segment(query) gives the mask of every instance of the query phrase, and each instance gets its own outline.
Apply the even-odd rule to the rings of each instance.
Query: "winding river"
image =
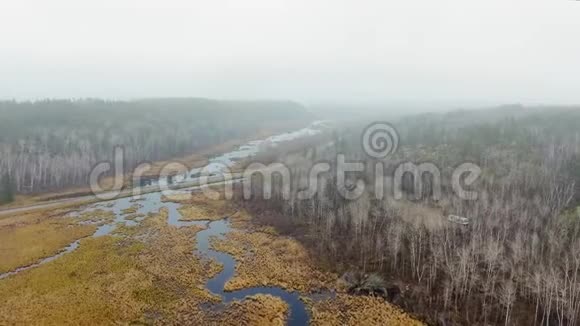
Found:
[[[90,211],[101,210],[110,211],[115,214],[115,218],[112,222],[98,227],[91,237],[97,237],[109,234],[120,225],[132,226],[137,224],[150,213],[158,213],[161,208],[168,208],[168,224],[178,227],[197,225],[206,227],[197,233],[196,237],[197,243],[196,254],[206,259],[214,259],[224,266],[222,271],[207,281],[206,288],[211,292],[221,297],[224,303],[242,299],[250,295],[267,294],[280,298],[289,305],[288,325],[294,326],[309,324],[309,317],[305,305],[300,299],[300,293],[289,291],[279,287],[253,287],[231,292],[224,291],[225,284],[235,275],[236,260],[229,254],[211,249],[210,240],[214,236],[220,238],[227,234],[231,229],[227,218],[215,221],[180,221],[181,215],[178,210],[181,204],[172,202],[163,202],[161,192],[152,192],[141,196],[138,209],[136,213],[143,216],[133,220],[125,219],[129,214],[123,214],[123,210],[132,207],[136,202],[129,197],[89,205],[82,210],[73,212],[67,215],[74,217]],[[221,167],[233,165],[237,160],[253,156],[266,146],[277,146],[278,143],[318,133],[315,122],[313,126],[290,133],[274,136],[264,140],[250,142],[234,151],[219,156],[210,160],[209,166],[215,164],[216,174]],[[75,250],[79,247],[80,238],[65,247],[55,255],[45,258],[34,264],[22,267],[10,272],[0,274],[0,280],[49,262]],[[171,181],[179,183],[189,181],[197,177],[197,173],[202,169],[194,169],[181,177]],[[182,191],[192,191],[200,187],[193,187]]]
[[[197,246],[195,253],[199,256],[208,259],[214,259],[223,266],[222,271],[207,281],[206,288],[211,292],[221,297],[224,304],[236,300],[241,300],[248,296],[259,294],[268,294],[280,298],[289,305],[288,325],[292,326],[307,325],[310,319],[305,306],[300,299],[300,293],[286,290],[279,287],[253,287],[231,292],[224,291],[225,284],[235,275],[236,260],[229,254],[211,249],[210,241],[211,237],[223,238],[231,229],[227,218],[215,221],[202,220],[194,221],[182,221],[179,208],[182,204],[171,202],[162,202],[161,193],[150,193],[144,195],[137,213],[141,214],[156,213],[164,206],[168,211],[167,224],[178,227],[184,227],[194,225],[206,227],[196,234]],[[122,210],[132,205],[129,199],[114,200],[114,206],[110,207],[115,213],[117,218],[115,223],[134,222],[122,219]],[[112,229],[108,226],[102,226],[101,231],[106,229],[107,233],[96,231],[100,235],[110,233]]]
[[[230,231],[230,227],[226,218],[218,221],[209,222],[207,229],[197,232],[197,251],[204,256],[212,258],[219,262],[223,265],[223,270],[218,274],[206,283],[206,288],[213,293],[219,295],[225,303],[231,302],[233,300],[239,300],[251,295],[262,294],[267,294],[278,297],[287,303],[289,307],[288,325],[307,325],[309,321],[309,317],[304,304],[300,299],[300,294],[296,292],[290,292],[278,287],[253,287],[231,292],[224,291],[224,286],[234,275],[236,262],[232,256],[226,253],[210,249],[209,241],[211,237],[222,237]]]

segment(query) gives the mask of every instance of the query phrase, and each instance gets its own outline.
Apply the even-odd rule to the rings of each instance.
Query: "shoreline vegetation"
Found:
[[[434,184],[428,176],[421,176],[424,186],[417,199],[412,178],[402,178],[404,200],[375,200],[369,188],[357,201],[344,200],[334,186],[333,171],[320,176],[328,181],[323,194],[307,200],[296,200],[296,188],[288,201],[282,199],[279,178],[273,178],[273,199],[263,201],[258,195],[244,201],[236,184],[234,201],[208,199],[197,192],[190,198],[159,198],[164,203],[179,204],[180,223],[220,220],[227,216],[233,230],[221,238],[210,239],[211,248],[232,255],[236,262],[234,275],[224,286],[229,292],[250,287],[273,286],[300,292],[309,312],[312,325],[457,324],[481,325],[494,324],[574,324],[580,311],[580,289],[576,280],[580,273],[580,166],[580,110],[549,111],[513,109],[419,115],[398,120],[396,125],[404,144],[389,160],[391,167],[400,162],[432,162],[442,169],[442,180],[449,181],[449,168],[467,160],[482,167],[482,177],[474,186],[483,197],[476,201],[458,200],[449,186],[443,184],[441,200],[432,198]],[[112,234],[90,238],[96,227],[114,221],[110,214],[97,210],[71,218],[64,215],[86,204],[77,203],[0,217],[0,273],[31,264],[59,252],[68,242],[78,240],[79,248],[45,264],[0,280],[0,323],[35,322],[59,325],[65,317],[98,323],[215,323],[233,325],[242,320],[253,325],[279,325],[287,322],[288,304],[274,296],[258,295],[225,305],[205,288],[206,281],[223,269],[219,263],[195,255],[195,235],[205,226],[176,227],[167,223],[168,209],[146,215],[137,213],[144,203],[133,201],[121,213],[136,225],[118,226]],[[359,130],[354,126],[323,137],[297,141],[268,151],[259,158],[262,163],[281,161],[291,169],[292,184],[300,186],[310,163],[333,160],[338,153],[347,153],[347,161],[366,156],[361,152]],[[348,176],[347,183],[357,179],[374,180],[375,175],[367,171]],[[466,216],[467,224],[450,223],[449,216]],[[259,183],[252,182],[252,194],[262,194]],[[332,297],[316,296],[329,290]]]
[[[246,201],[238,193],[238,200],[262,225],[273,228],[282,235],[290,235],[302,243],[324,268],[340,275],[353,272],[365,275],[379,275],[396,294],[394,302],[430,324],[489,325],[576,325],[580,320],[580,131],[580,108],[525,108],[516,106],[495,109],[425,114],[405,117],[393,122],[398,131],[401,142],[397,152],[381,161],[386,168],[381,175],[393,176],[395,167],[404,162],[430,162],[441,170],[441,183],[435,182],[433,174],[414,175],[410,172],[402,176],[401,185],[404,198],[395,200],[392,195],[376,199],[371,181],[357,200],[348,200],[341,196],[336,180],[336,166],[331,164],[331,171],[318,175],[319,183],[328,185],[314,197],[304,200],[297,197],[297,191],[308,184],[310,167],[317,162],[335,162],[337,153],[346,153],[346,161],[363,161],[363,166],[374,166],[379,161],[368,157],[361,148],[361,133],[366,125],[340,130],[331,145],[323,144],[302,152],[290,152],[278,160],[290,169],[290,184],[297,185],[287,198],[283,198],[284,188],[280,179],[274,179],[271,199],[265,200],[258,196]],[[451,185],[451,170],[465,161],[478,165],[483,173],[469,189],[478,193],[478,200],[459,199]],[[347,175],[345,184],[355,185],[357,180],[372,181],[377,177],[373,168]],[[253,182],[251,193],[262,194],[261,183]],[[462,216],[468,223],[454,224],[450,216]],[[438,185],[442,193],[435,199],[433,195]],[[416,178],[420,178],[422,187],[415,190]]]
[[[124,173],[129,173],[139,164],[145,162],[156,162],[147,175],[153,176],[169,157],[190,167],[204,165],[208,158],[251,140],[305,126],[312,120],[312,115],[301,105],[293,102],[273,101],[219,101],[204,99],[170,99],[132,100],[130,101],[78,100],[51,100],[31,102],[0,101],[0,157],[0,205],[14,202],[27,205],[40,200],[51,200],[88,193],[87,185],[89,172],[97,162],[111,161],[114,147],[122,143],[124,150]],[[113,185],[113,177],[101,179],[105,187]],[[130,185],[130,178],[123,181],[125,185]]]
[[[222,269],[215,261],[197,256],[195,234],[204,228],[199,226],[176,227],[167,224],[168,210],[162,209],[157,213],[150,213],[135,226],[120,226],[110,235],[84,238],[79,233],[80,245],[78,249],[43,265],[0,280],[0,323],[59,324],[91,323],[96,324],[127,323],[155,323],[168,324],[191,323],[215,323],[237,326],[242,320],[249,325],[285,325],[288,308],[279,298],[266,295],[256,295],[226,305],[218,309],[205,309],[208,303],[218,303],[219,299],[204,288],[205,283]],[[337,277],[318,270],[317,265],[296,240],[280,236],[272,229],[254,224],[254,218],[245,211],[236,208],[230,218],[234,231],[224,239],[212,241],[213,248],[230,252],[239,260],[235,278],[227,287],[234,289],[257,285],[268,285],[306,291],[332,287],[338,294],[335,299],[329,298],[322,301],[303,298],[312,316],[312,325],[357,325],[361,322],[378,325],[396,321],[407,322],[402,325],[421,325],[403,312],[382,300],[355,298],[343,292],[337,284]],[[57,233],[60,223],[65,223],[72,228],[89,221],[98,225],[111,221],[111,214],[100,210],[82,213],[76,218],[63,217],[68,211],[59,209],[1,220],[0,231],[13,234],[14,243],[21,243],[29,232],[22,232],[32,225],[45,227],[46,220],[55,228],[60,241],[64,241],[66,233]],[[206,214],[231,214],[233,204],[222,200],[204,201],[195,199],[184,204]],[[53,242],[52,237],[39,238],[37,246],[49,248]],[[328,312],[336,307],[346,311],[337,316]],[[135,212],[135,204],[122,213],[129,216]],[[0,241],[0,252],[16,253],[6,250],[5,244]],[[26,252],[16,256],[29,255],[28,261],[33,255]],[[366,314],[375,311],[372,318]]]
[[[168,160],[152,162],[152,169],[144,174],[144,178],[154,178],[159,177],[160,169],[170,162],[178,162],[191,169],[205,166],[211,157],[228,152],[252,140],[263,139],[278,133],[282,130],[273,129],[271,130],[262,130],[243,140],[233,140],[202,151],[200,153],[177,157]],[[57,191],[44,191],[40,193],[32,194],[15,194],[12,201],[4,204],[0,204],[0,215],[2,210],[41,204],[53,201],[84,196],[93,194],[89,187],[73,187]],[[114,177],[103,177],[100,183],[104,191],[112,188],[115,182]],[[123,189],[132,189],[132,171],[122,176]],[[176,171],[173,173],[182,173],[186,171]],[[303,126],[299,124],[295,127]]]

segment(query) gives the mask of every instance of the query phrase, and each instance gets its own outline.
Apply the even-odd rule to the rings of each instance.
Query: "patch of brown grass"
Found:
[[[132,206],[122,210],[121,213],[121,214],[125,215],[130,214],[134,214],[138,211],[141,206],[140,204],[136,203],[137,204],[133,204]]]
[[[79,324],[150,323],[173,320],[175,312],[182,302],[189,302],[201,313],[200,303],[219,300],[204,289],[205,282],[220,270],[221,266],[211,261],[203,261],[194,255],[195,235],[201,228],[195,226],[179,228],[167,225],[167,210],[161,210],[160,214],[152,214],[139,225],[134,227],[121,227],[114,235],[83,239],[77,250],[51,262],[0,281],[0,324],[40,324],[44,325]]]
[[[379,326],[388,325],[400,325],[404,326],[425,325],[421,322],[414,319],[406,313],[382,299],[377,297],[363,296],[356,296],[340,293],[334,298],[319,301],[305,300],[310,311],[311,319],[311,325],[315,326],[320,325],[338,325],[336,326],[351,325],[355,326],[362,325],[375,325]]]
[[[195,234],[204,228],[197,226],[192,226],[180,228],[167,225],[167,209],[161,209],[159,213],[143,221],[132,236],[143,242],[145,249],[138,258],[140,265],[165,286],[173,287],[178,285],[182,288],[175,288],[174,291],[183,291],[187,288],[201,298],[208,300],[215,300],[216,298],[204,289],[205,282],[221,270],[221,266],[214,261],[204,260],[194,254],[196,245]]]
[[[102,225],[107,224],[113,222],[115,218],[115,214],[111,211],[101,210],[103,209],[99,209],[94,211],[81,213],[78,217],[74,218],[76,222],[89,222],[98,225]]]
[[[125,218],[123,219],[128,220],[135,220],[139,218],[145,217],[147,215],[143,214],[130,214],[123,217]]]
[[[8,217],[0,220],[0,273],[11,271],[15,269],[33,264],[44,258],[52,256],[56,254],[69,244],[79,239],[93,234],[96,229],[96,225],[80,225],[74,218],[67,218],[59,217],[66,211],[53,211],[49,212],[38,212],[17,216]]]
[[[233,291],[248,287],[261,286],[278,286],[286,289],[306,292],[317,289],[334,287],[337,278],[334,274],[324,273],[317,269],[304,247],[293,238],[277,236],[268,233],[256,232],[249,233],[237,231],[232,231],[223,239],[212,239],[212,248],[232,254],[238,263],[236,267],[236,274],[225,286],[225,291]]]
[[[0,324],[35,324],[39,325],[78,324],[110,324],[120,320],[130,321],[138,318],[147,305],[145,301],[138,298],[139,293],[152,290],[152,279],[135,267],[132,257],[140,250],[138,245],[121,245],[120,239],[106,236],[97,238],[89,238],[82,241],[79,249],[58,259],[34,269],[29,270],[4,280],[0,281]]]
[[[176,324],[183,325],[229,325],[234,326],[243,325],[266,326],[281,326],[285,324],[288,309],[288,305],[280,298],[269,295],[254,295],[246,298],[242,301],[234,301],[221,311],[209,311],[204,314],[194,310],[184,309],[177,319]]]
[[[226,216],[230,216],[236,212],[235,204],[222,198],[214,199],[207,198],[202,192],[196,192],[189,195],[184,195],[181,200],[179,196],[171,200],[182,204],[182,206],[178,209],[182,216],[180,220],[184,221],[203,220],[218,220],[222,219]]]

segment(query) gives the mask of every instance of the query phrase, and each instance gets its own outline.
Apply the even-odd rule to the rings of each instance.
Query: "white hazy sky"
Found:
[[[580,103],[580,0],[447,0],[431,1],[249,0],[91,0],[0,0],[0,99],[22,99],[88,97],[123,98],[181,96],[225,98],[263,98],[292,99],[309,103],[371,102],[392,101],[425,102],[436,101],[480,103]]]

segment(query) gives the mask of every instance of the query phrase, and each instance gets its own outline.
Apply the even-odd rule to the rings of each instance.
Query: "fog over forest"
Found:
[[[489,106],[514,103],[531,104],[580,104],[580,68],[577,63],[580,56],[578,1],[555,0],[472,1],[444,0],[432,2],[373,1],[315,1],[251,0],[247,1],[109,0],[87,3],[70,0],[23,0],[0,3],[0,57],[0,99],[82,98],[129,99],[149,97],[204,97],[220,99],[274,99],[293,100],[312,106],[320,104],[392,107],[409,105],[443,109],[452,106]]]
[[[580,318],[580,0],[454,0],[424,1],[382,0],[4,0],[0,2],[0,325],[61,325],[424,326],[532,326],[577,326]]]

